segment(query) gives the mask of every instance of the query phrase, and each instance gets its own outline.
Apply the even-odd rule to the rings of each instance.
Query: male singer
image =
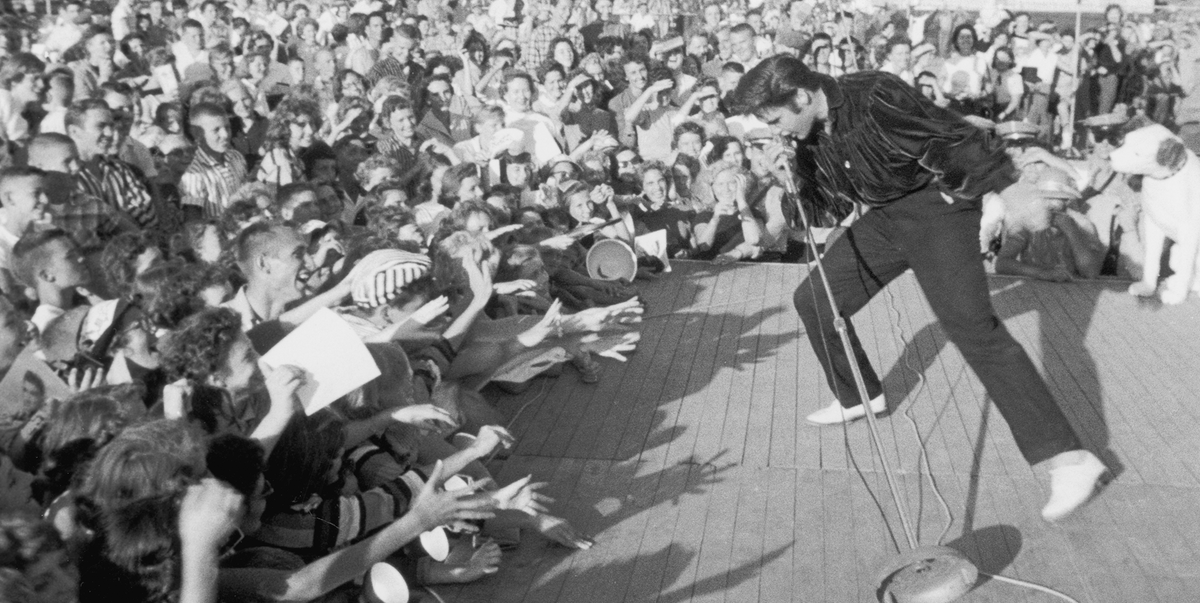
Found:
[[[744,75],[734,94],[735,105],[742,113],[753,113],[780,135],[796,139],[809,147],[816,166],[799,170],[806,202],[827,207],[858,202],[871,208],[828,248],[822,259],[840,315],[849,319],[894,278],[910,267],[950,340],[959,348],[1008,423],[1022,454],[1031,465],[1045,462],[1050,473],[1051,497],[1041,513],[1048,522],[1061,519],[1089,500],[1106,466],[1084,449],[1026,352],[1011,336],[993,310],[979,248],[982,197],[1003,191],[1017,181],[1016,170],[1004,152],[982,131],[950,111],[937,107],[893,74],[866,71],[835,79],[809,70],[796,57],[772,56]],[[855,359],[863,374],[869,400],[861,401],[851,370],[850,361],[838,335],[823,281],[815,271],[798,287],[793,300],[836,398],[832,404],[806,417],[815,425],[837,424],[886,410],[882,386],[851,327],[849,331]],[[790,177],[792,157],[779,144],[773,150],[781,177]]]

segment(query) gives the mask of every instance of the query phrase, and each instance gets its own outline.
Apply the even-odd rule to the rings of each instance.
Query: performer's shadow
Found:
[[[1095,313],[1099,298],[1106,290],[1120,291],[1124,283],[1108,285],[1094,283],[1064,284],[993,278],[990,282],[993,306],[998,316],[1018,340],[1029,342],[1032,338],[1016,320],[1032,311],[1037,317],[1037,348],[1025,345],[1044,376],[1068,420],[1079,434],[1085,448],[1096,454],[1116,477],[1123,471],[1123,464],[1110,446],[1110,433],[1105,414],[1103,390],[1092,353],[1088,349],[1087,334]],[[925,376],[948,343],[946,335],[938,323],[934,321],[923,326],[914,334],[905,333],[905,349],[882,380],[890,400],[906,400],[921,381],[910,377],[913,369]],[[968,531],[972,522],[977,486],[991,414],[990,404],[983,408],[980,424],[975,435],[965,523]],[[922,441],[926,440],[936,429],[936,425],[922,425]],[[939,423],[946,409],[938,413]]]

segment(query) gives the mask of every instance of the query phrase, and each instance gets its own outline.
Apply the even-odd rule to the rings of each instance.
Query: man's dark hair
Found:
[[[736,25],[729,30],[731,34],[737,33],[738,34],[747,34],[753,37],[757,34],[754,29],[750,24],[744,22]]]
[[[133,41],[138,40],[143,41],[143,50],[145,50],[145,45],[146,41],[144,36],[136,31],[125,36],[119,43],[119,47],[122,53],[128,57],[136,56],[131,47]]]
[[[180,31],[182,31],[190,28],[194,29],[198,29],[203,32],[204,28],[202,24],[198,21],[194,19],[190,19],[185,20],[180,27]]]
[[[622,68],[630,64],[636,63],[641,65],[648,70],[649,70],[650,63],[647,58],[638,54],[629,54],[624,57],[621,63]]]
[[[339,46],[344,43],[350,32],[349,28],[344,24],[341,23],[334,25],[330,32],[330,36],[334,43],[334,46]]]
[[[797,90],[802,89],[812,92],[818,90],[826,77],[816,73],[807,68],[801,60],[787,55],[776,55],[765,60],[743,76],[733,94],[733,108],[736,113],[755,113],[764,109],[789,105],[795,97]]]
[[[189,124],[193,120],[205,116],[210,116],[222,118],[228,118],[228,114],[222,106],[213,103],[203,102],[192,106],[189,112]]]
[[[62,239],[73,243],[70,235],[61,229],[52,228],[50,229],[33,229],[26,232],[13,247],[11,254],[11,268],[14,276],[18,282],[27,287],[35,287],[38,274],[51,258],[44,250],[45,246],[55,240]]]
[[[99,85],[93,94],[93,98],[101,99],[102,100],[110,93],[132,98],[134,94],[134,89],[124,82],[111,80]]]
[[[595,49],[602,57],[612,54],[613,50],[618,47],[625,49],[627,46],[625,40],[619,37],[613,36],[602,36],[597,40]]]
[[[507,94],[509,88],[512,82],[518,79],[525,80],[531,92],[535,92],[537,89],[536,83],[531,75],[525,72],[513,72],[508,74],[505,78],[502,89],[502,94]]]
[[[316,189],[311,183],[305,182],[294,182],[283,186],[279,190],[276,196],[276,206],[281,208],[286,207],[293,203],[294,199],[305,193],[316,193]]]
[[[72,126],[81,127],[85,124],[87,114],[94,110],[101,110],[111,113],[111,109],[103,99],[90,98],[81,100],[73,104],[68,110],[65,119],[65,124],[68,128]]]

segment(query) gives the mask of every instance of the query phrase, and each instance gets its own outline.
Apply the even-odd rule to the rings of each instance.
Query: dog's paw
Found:
[[[1131,284],[1128,290],[1128,293],[1135,296],[1144,297],[1154,296],[1157,288],[1152,284],[1141,281],[1138,281]]]
[[[1177,305],[1184,302],[1188,294],[1188,290],[1185,288],[1175,288],[1167,287],[1160,294],[1160,298],[1163,303],[1169,305]]]

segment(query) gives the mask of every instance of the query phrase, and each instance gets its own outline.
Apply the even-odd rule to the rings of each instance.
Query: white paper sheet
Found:
[[[640,252],[649,256],[655,257],[661,260],[664,266],[663,272],[671,272],[671,268],[667,248],[667,234],[665,229],[662,229],[643,235],[635,237],[635,244]]]
[[[329,309],[321,309],[266,353],[262,358],[263,362],[273,368],[285,365],[295,366],[306,372],[307,384],[297,392],[306,414],[310,415],[327,406],[340,397],[363,385],[381,374],[369,351],[346,322]]]

